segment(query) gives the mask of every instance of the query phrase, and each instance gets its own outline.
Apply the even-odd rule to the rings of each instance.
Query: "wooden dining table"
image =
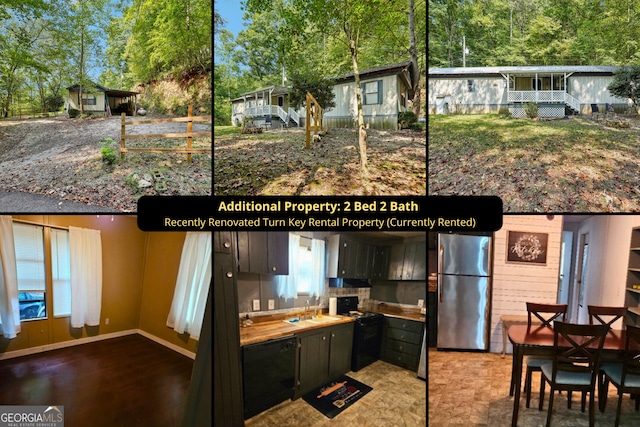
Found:
[[[552,356],[554,353],[554,333],[553,328],[548,326],[534,325],[530,327],[526,325],[511,325],[508,331],[508,337],[513,346],[512,374],[511,377],[510,396],[515,395],[512,417],[512,427],[516,427],[518,417],[523,365],[523,360],[525,355],[541,355]],[[611,329],[605,339],[603,349],[602,358],[608,360],[622,360],[624,354],[625,344],[625,331]],[[563,346],[563,342],[559,340],[559,346]]]

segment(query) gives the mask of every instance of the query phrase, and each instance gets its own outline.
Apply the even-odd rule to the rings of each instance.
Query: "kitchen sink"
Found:
[[[340,318],[331,316],[324,316],[322,317],[318,317],[311,319],[305,321],[305,322],[314,323],[328,323],[338,321],[340,320]]]
[[[317,317],[312,319],[302,320],[295,322],[291,322],[287,319],[282,321],[288,324],[301,326],[322,324],[334,322],[341,319],[337,317],[324,315],[323,317],[319,318]]]

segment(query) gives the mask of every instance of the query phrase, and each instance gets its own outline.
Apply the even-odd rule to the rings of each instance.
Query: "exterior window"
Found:
[[[85,105],[96,105],[96,99],[95,95],[91,94],[83,94],[82,98],[82,104]]]
[[[473,80],[467,80],[468,92],[473,92],[474,84],[473,85]]]
[[[363,101],[363,105],[382,104],[382,80],[381,80],[371,82],[361,83],[362,95]]]
[[[13,223],[18,285],[18,295],[20,315],[20,320],[41,319],[47,317],[46,302],[45,266],[44,257],[44,250],[43,227],[25,224]]]

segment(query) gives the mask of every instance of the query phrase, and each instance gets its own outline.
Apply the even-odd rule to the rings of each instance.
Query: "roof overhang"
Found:
[[[445,68],[428,68],[428,78],[449,77],[470,77],[475,76],[479,77],[502,76],[506,74],[513,75],[518,75],[547,74],[545,75],[570,73],[588,75],[611,75],[620,67],[614,66],[506,66],[502,67],[467,67]]]
[[[409,78],[405,72],[410,72],[411,66],[411,62],[405,62],[401,63],[376,67],[358,72],[361,79],[366,79],[378,76],[381,76],[398,74],[402,75],[406,83],[410,85]],[[341,83],[355,81],[354,72],[333,78],[336,83]]]

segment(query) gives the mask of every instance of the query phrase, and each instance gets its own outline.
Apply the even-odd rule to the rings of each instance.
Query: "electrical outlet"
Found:
[[[105,325],[109,325],[109,318],[106,318],[105,321]]]
[[[269,310],[273,310],[275,307],[275,300],[273,299],[269,299],[268,302],[268,308]]]
[[[258,299],[254,299],[253,302],[253,311],[259,311],[260,309],[260,300]]]
[[[418,299],[418,307],[423,307],[424,305],[424,300],[422,299]]]

